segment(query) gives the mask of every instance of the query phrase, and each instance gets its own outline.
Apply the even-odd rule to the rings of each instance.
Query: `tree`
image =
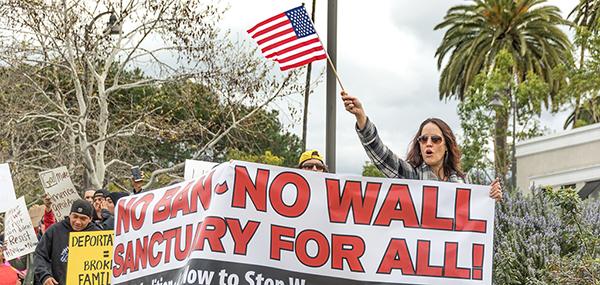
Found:
[[[374,164],[367,160],[363,166],[362,176],[369,177],[385,177],[385,175],[380,171],[377,168]]]
[[[272,67],[242,43],[231,42],[215,27],[223,9],[198,1],[141,0],[115,1],[28,1],[8,0],[0,3],[0,27],[3,36],[0,46],[0,66],[8,76],[3,86],[3,100],[11,103],[12,109],[7,109],[2,145],[8,144],[6,157],[16,165],[20,173],[35,172],[65,164],[85,187],[102,188],[111,170],[127,170],[131,164],[123,159],[136,153],[126,143],[142,139],[164,140],[186,132],[172,127],[179,122],[178,127],[192,129],[201,133],[203,139],[188,158],[198,158],[225,140],[232,138],[232,132],[249,125],[242,124],[275,100],[298,92],[296,81],[298,74],[292,71],[286,78],[271,73]],[[185,122],[172,120],[169,106],[150,104],[151,100],[180,104],[179,93],[167,91],[172,82],[194,82],[206,89],[202,94],[190,93],[185,96],[212,96],[221,103],[219,111],[196,120],[189,118]],[[182,163],[155,164],[154,157],[139,158],[154,166],[151,184],[157,175],[181,169]],[[187,92],[197,92],[197,88],[188,87]]]
[[[567,36],[557,27],[565,22],[560,15],[560,10],[554,6],[543,6],[544,0],[473,0],[471,4],[455,6],[450,9],[442,22],[435,27],[436,30],[448,28],[437,50],[438,68],[447,60],[440,77],[439,87],[440,99],[457,98],[462,101],[477,75],[482,71],[487,74],[493,70],[494,59],[501,50],[507,50],[514,60],[508,71],[512,76],[512,87],[525,80],[529,73],[534,74],[550,86],[549,93],[542,101],[549,107],[549,99],[553,99],[565,79],[553,76],[553,68],[562,65],[568,65],[571,58],[571,45]],[[498,176],[505,178],[507,170],[507,141],[508,113],[500,112],[496,114],[494,147],[495,153],[495,166]],[[515,93],[510,90],[502,95],[511,98]]]
[[[598,30],[598,24],[600,20],[600,1],[596,0],[580,0],[579,2],[569,14],[568,18],[569,17],[574,16],[573,22],[580,26],[587,27],[592,30]]]
[[[563,71],[565,77],[569,78],[569,84],[562,89],[562,96],[566,101],[572,105],[573,110],[565,122],[564,129],[570,126],[574,128],[583,126],[589,124],[600,122],[600,111],[598,104],[600,101],[600,81],[597,75],[600,69],[600,1],[582,0],[571,12],[569,17],[573,16],[574,26],[576,32],[574,44],[579,47],[579,54],[578,65],[567,66]]]
[[[462,168],[468,174],[470,183],[483,184],[490,184],[494,177],[489,171],[494,165],[488,157],[489,151],[488,146],[494,135],[494,120],[492,113],[508,114],[510,103],[506,102],[509,98],[497,96],[501,93],[506,92],[506,86],[511,86],[518,106],[520,106],[515,127],[516,132],[514,135],[519,139],[525,139],[541,135],[539,119],[542,109],[541,103],[548,92],[549,86],[533,73],[529,73],[525,80],[516,86],[512,86],[512,74],[508,71],[513,62],[512,56],[505,50],[501,50],[494,60],[494,69],[488,73],[482,72],[476,76],[463,101],[459,102],[458,111],[463,131],[462,146]],[[495,98],[501,100],[502,106],[491,106],[490,102]]]
[[[230,159],[246,161],[278,166],[282,166],[285,159],[281,157],[275,155],[270,151],[265,151],[264,154],[256,155],[250,154],[240,151],[236,149],[229,150],[228,156]]]
[[[594,0],[581,0],[570,13],[568,17],[574,16],[573,22],[576,26],[576,39],[575,43],[579,48],[579,69],[583,69],[585,64],[586,52],[588,49],[590,42],[590,37],[595,33],[597,34],[599,28],[600,12],[600,1]],[[581,105],[581,97],[585,94],[577,93],[571,97],[575,98],[573,115],[571,115],[572,119],[567,120],[573,128],[577,127],[577,122],[579,119],[579,113]]]

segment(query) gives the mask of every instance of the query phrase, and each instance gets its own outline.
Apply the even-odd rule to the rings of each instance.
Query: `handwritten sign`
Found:
[[[14,189],[12,177],[10,172],[9,165],[5,163],[6,164],[0,164],[0,197],[3,197],[0,200],[0,214],[6,211],[13,206],[16,200],[15,190]]]
[[[71,205],[75,200],[80,199],[70,178],[67,168],[63,166],[58,168],[43,172],[40,172],[39,175],[43,188],[50,197],[52,202],[52,209],[56,218],[57,222],[63,220],[65,216],[69,215]]]
[[[6,259],[9,260],[34,252],[37,243],[37,239],[29,217],[25,202],[24,197],[21,197],[16,200],[16,205],[12,208],[8,209],[6,213],[5,243],[6,247],[4,254]]]

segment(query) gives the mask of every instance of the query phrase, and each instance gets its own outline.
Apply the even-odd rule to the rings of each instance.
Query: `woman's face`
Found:
[[[418,142],[420,147],[421,155],[426,164],[430,166],[438,166],[442,164],[445,156],[446,148],[445,140],[441,130],[435,123],[429,123],[424,126],[418,139]]]

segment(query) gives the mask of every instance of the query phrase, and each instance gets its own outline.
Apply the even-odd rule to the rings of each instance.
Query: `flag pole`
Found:
[[[343,90],[344,89],[335,68],[335,63],[337,60],[337,0],[329,0],[327,3],[327,26],[328,36],[327,40],[328,44],[326,51],[327,58],[331,68],[327,70],[326,91],[326,162],[332,174],[336,172],[336,104],[338,100],[335,80],[332,75],[332,72]],[[330,53],[327,51],[328,48],[334,58],[330,57]]]
[[[341,81],[334,64],[333,63],[329,56],[329,54],[326,50],[326,54],[328,62],[340,86],[343,92],[345,89]]]
[[[337,43],[337,0],[329,0],[327,3],[327,15],[328,45],[325,51],[329,66],[327,70],[326,87],[326,143],[325,141],[326,153],[325,157],[329,170],[334,174],[336,170],[336,109],[337,95],[335,83],[336,79],[343,91],[345,90],[335,67]],[[322,42],[320,36],[317,31],[314,22],[308,17],[322,46],[325,47]],[[329,49],[333,55],[333,60],[328,51]]]
[[[310,83],[312,67],[312,62],[307,65],[306,76],[304,100],[303,120],[302,137],[302,151],[306,151],[307,141],[308,108],[309,104],[310,87]],[[316,0],[312,0],[311,22],[314,22],[315,17],[316,5]],[[314,23],[313,26],[314,28]]]
[[[336,78],[336,79],[340,86],[342,90],[345,90],[335,67],[335,65],[331,59],[327,47],[323,50],[325,51],[328,63]],[[328,29],[329,27],[329,14],[332,13],[336,16],[335,17],[337,22],[337,1],[334,1],[335,3],[328,4]],[[321,38],[316,28],[316,26],[312,19],[309,18],[317,36],[322,46],[325,47],[325,46],[321,40]],[[335,29],[337,33],[337,24],[335,28]],[[301,6],[305,6],[304,2]],[[330,12],[330,10],[335,10],[335,12],[333,11]],[[336,42],[334,45],[337,46]],[[337,34],[336,37],[334,38],[337,38]]]

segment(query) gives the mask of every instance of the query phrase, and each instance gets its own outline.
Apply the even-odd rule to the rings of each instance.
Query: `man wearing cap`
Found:
[[[93,213],[93,209],[90,203],[83,199],[79,199],[73,202],[69,216],[62,221],[51,226],[42,237],[37,246],[34,255],[34,285],[47,285],[66,284],[66,274],[68,255],[68,240],[70,232],[88,231],[99,230],[91,221]]]
[[[301,169],[319,172],[328,172],[328,168],[324,161],[324,160],[320,153],[316,150],[308,150],[301,154],[299,161],[298,168]]]
[[[110,215],[102,222],[101,227],[104,230],[113,230],[114,228],[114,219],[115,207],[117,204],[119,199],[125,197],[129,195],[128,193],[120,192],[111,192],[106,199],[106,204],[107,208],[102,210],[104,215],[105,210]]]
[[[105,219],[102,214],[102,209],[106,207],[105,202],[106,204],[106,197],[107,197],[109,193],[107,190],[103,189],[98,189],[100,190],[96,190],[93,196],[93,206],[96,214],[97,215],[93,216],[93,221],[100,223]]]

